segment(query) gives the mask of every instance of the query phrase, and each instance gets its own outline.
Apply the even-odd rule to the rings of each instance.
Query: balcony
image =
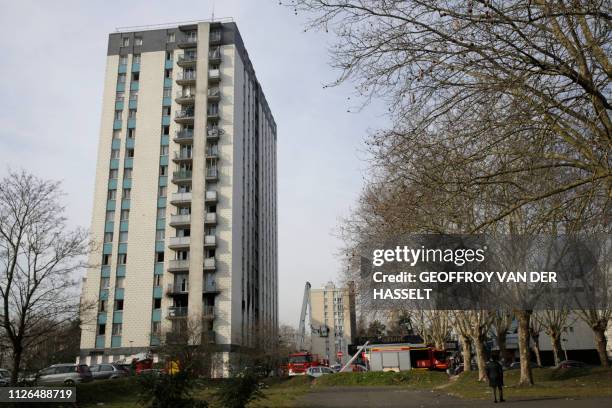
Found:
[[[210,50],[208,54],[208,58],[210,63],[220,63],[221,61],[221,51],[220,47],[216,47],[216,48]]]
[[[178,272],[189,271],[189,263],[190,263],[189,259],[185,259],[187,260],[169,260],[168,265],[168,271],[171,272]]]
[[[176,79],[176,83],[180,85],[190,85],[195,84],[196,80],[196,72],[194,71],[187,71],[185,72],[179,73],[179,74]]]
[[[172,182],[176,184],[186,183],[191,182],[192,176],[192,171],[190,170],[181,170],[173,172],[173,175]]]
[[[197,36],[188,36],[182,39],[181,39],[177,42],[177,46],[180,48],[192,48],[197,46]]]
[[[207,111],[207,118],[210,120],[218,120],[219,118],[219,110],[217,106],[215,109],[210,109],[210,107]]]
[[[185,295],[188,294],[188,284],[175,284],[171,283],[167,285],[166,294],[169,296]]]
[[[182,129],[184,130],[177,131],[174,140],[175,142],[180,144],[187,143],[193,143],[193,130],[191,129]]]
[[[205,277],[203,285],[203,294],[212,294],[214,295],[219,293],[220,292],[216,285],[216,283],[214,279],[214,274],[206,274]]]
[[[211,330],[207,331],[203,331],[202,336],[201,343],[204,344],[214,344],[216,341],[216,335],[215,331]]]
[[[206,320],[212,320],[215,318],[214,307],[215,306],[211,306],[205,305],[204,304],[202,314],[202,318]]]
[[[220,71],[217,67],[216,69],[209,69],[209,73],[208,78],[209,76],[209,82],[219,82],[221,79]]]
[[[197,55],[193,54],[185,54],[181,56],[180,55],[177,61],[177,65],[181,67],[192,67],[196,65],[197,61]]]
[[[206,213],[205,216],[205,225],[215,225],[217,222],[217,214],[215,213]]]
[[[176,215],[171,215],[169,225],[173,227],[182,226],[186,226],[190,225],[190,214],[180,214]]]
[[[217,191],[212,190],[214,191],[206,191],[205,194],[205,201],[210,203],[213,202],[217,202],[218,198],[217,195]]]
[[[187,162],[192,160],[192,155],[191,151],[184,151],[182,152],[174,152],[173,162],[178,163],[183,162]]]
[[[187,93],[183,91],[178,91],[176,95],[175,100],[178,104],[185,105],[193,105],[195,102],[195,93]]]
[[[170,202],[174,205],[187,204],[191,203],[192,199],[192,193],[190,192],[186,192],[182,193],[174,193],[172,194]]]
[[[207,271],[214,271],[216,268],[216,261],[215,257],[204,258],[204,270]]]
[[[212,141],[218,140],[219,137],[222,132],[218,127],[211,127],[207,129],[207,140]]]
[[[181,110],[176,112],[175,117],[175,121],[176,123],[185,124],[193,124],[194,120],[194,109],[184,109],[186,110]]]
[[[214,235],[206,235],[204,241],[204,246],[207,247],[215,247],[216,245],[216,236]]]
[[[219,101],[221,97],[221,93],[219,88],[215,87],[216,88],[209,88],[207,92],[207,96],[209,101]]]
[[[169,307],[167,317],[171,319],[172,318],[186,318],[188,313],[188,308],[186,307]]]
[[[186,237],[170,237],[168,241],[168,247],[172,249],[176,249],[189,248],[190,244],[190,237],[188,236]]]
[[[218,170],[215,168],[208,168],[206,171],[206,181],[217,181],[218,179]]]
[[[213,147],[215,148],[210,148],[206,149],[206,158],[211,159],[217,159],[218,157],[218,150],[216,146]]]

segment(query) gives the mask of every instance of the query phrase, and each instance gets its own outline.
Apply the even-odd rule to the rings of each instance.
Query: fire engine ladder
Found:
[[[305,339],[306,323],[306,319],[307,309],[310,308],[310,292],[311,286],[310,282],[306,282],[304,290],[304,295],[299,324],[298,335],[298,350],[303,350],[304,348]]]

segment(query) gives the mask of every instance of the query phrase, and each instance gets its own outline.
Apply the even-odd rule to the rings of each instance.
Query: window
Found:
[[[162,110],[162,115],[165,116],[169,116],[171,113],[171,108],[169,107],[163,107]]]
[[[167,146],[161,146],[160,151],[160,155],[163,156],[168,156],[169,146],[165,145]]]
[[[111,255],[109,254],[104,254],[102,258],[102,265],[107,266],[105,265],[110,265],[111,259]]]
[[[156,252],[156,262],[164,262],[164,253],[163,251],[161,252]]]
[[[116,110],[114,115],[114,119],[117,120],[121,120],[122,118],[122,111],[120,110]]]
[[[171,79],[172,77],[172,69],[166,69],[164,75],[165,78]]]
[[[169,88],[164,88],[163,91],[163,97],[171,97],[171,90],[173,89]]]
[[[105,335],[105,332],[106,324],[99,324],[98,327],[98,332],[97,330],[98,335]]]
[[[122,38],[122,46],[125,47],[129,46],[129,38],[125,37],[127,38]]]
[[[135,139],[135,131],[137,131],[133,128],[129,128],[131,129],[128,129],[127,138],[130,139]]]
[[[162,134],[165,135],[169,135],[170,131],[170,127],[166,125],[167,126],[162,126]]]
[[[127,168],[129,169],[124,169],[123,179],[131,179],[132,177],[132,169]]]
[[[127,188],[126,187],[123,191],[122,195],[123,199],[131,199],[131,189]]]
[[[175,33],[169,32],[171,33],[167,33],[167,42],[170,43],[174,43],[175,41]],[[168,58],[166,59],[170,59],[172,58]]]
[[[119,74],[118,77],[118,82],[121,83],[125,83],[126,81],[126,74]]]
[[[124,92],[117,92],[116,95],[116,102],[123,102],[124,98]]]
[[[168,172],[168,166],[160,166],[160,171],[159,175],[162,176],[167,176]]]
[[[127,242],[128,238],[128,232],[126,231],[122,232],[120,232],[119,237],[119,241],[120,243],[124,243]]]
[[[189,258],[189,251],[176,251],[176,259],[179,260],[188,260]]]
[[[104,243],[107,243],[112,242],[113,238],[113,233],[111,232],[106,232],[104,235]]]
[[[152,322],[152,334],[155,335],[160,335],[161,333],[161,322]],[[161,304],[161,299],[156,299],[156,301],[159,300]],[[158,308],[159,309],[161,306]]]
[[[132,82],[135,82],[139,81],[139,72],[136,72],[132,73],[132,79],[131,77]]]
[[[122,323],[113,323],[112,328],[112,335],[115,336],[121,336],[122,334]]]
[[[130,101],[136,101],[138,98],[138,90],[130,90],[129,97]]]
[[[110,285],[110,278],[106,277],[102,277],[101,280],[100,285],[101,289],[108,289]]]
[[[119,254],[118,257],[118,264],[121,265],[125,265],[127,261],[127,254]]]
[[[126,149],[126,157],[131,158],[135,157],[134,156],[134,149]]]
[[[100,299],[99,304],[99,312],[106,312],[106,307],[107,301],[102,299]]]
[[[143,39],[140,37],[135,37],[134,45],[137,46],[142,46],[143,44]]]
[[[125,278],[123,277],[117,277],[116,280],[115,284],[115,288],[124,288],[124,284]]]
[[[133,64],[140,64],[141,60],[141,54],[134,54],[133,57]]]
[[[122,65],[126,65],[128,61],[128,57],[127,55],[123,55],[119,57],[119,64]]]
[[[123,310],[123,306],[124,302],[123,299],[117,299],[119,300],[115,300],[114,310],[116,311],[120,311]]]
[[[120,216],[121,221],[126,221],[130,218],[129,217],[130,210],[126,209],[124,210],[122,210]]]
[[[154,286],[159,287],[162,285],[162,279],[163,275],[154,275]],[[159,304],[160,306],[154,308],[159,308],[161,307],[161,299],[157,299],[155,300],[159,300]]]
[[[136,113],[137,113],[136,109],[130,109],[129,112],[129,119],[136,119]]]
[[[116,190],[108,190],[108,194],[107,196],[108,200],[116,200]],[[115,173],[115,177],[116,179],[116,175]]]
[[[110,210],[112,211],[107,211],[106,214],[105,218],[105,222],[112,222],[114,220],[115,212],[116,211]]]
[[[161,229],[160,230],[156,230],[156,241],[163,241],[165,238],[165,230]]]
[[[112,138],[115,139],[119,139],[121,136],[121,131],[119,130],[113,130]]]
[[[161,197],[166,197],[167,195],[167,187],[165,186],[161,186],[159,187],[158,196]]]
[[[120,153],[119,149],[112,149],[111,152],[111,159],[118,159],[120,157]]]
[[[157,218],[160,219],[164,219],[165,217],[165,208],[158,208],[157,211]]]

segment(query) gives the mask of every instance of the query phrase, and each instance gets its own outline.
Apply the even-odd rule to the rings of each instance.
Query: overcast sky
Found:
[[[216,0],[215,17],[234,17],[278,126],[279,298],[281,323],[297,324],[305,280],[318,287],[338,277],[340,262],[336,255],[340,244],[333,235],[340,217],[346,215],[358,196],[366,167],[362,154],[363,139],[368,130],[385,125],[380,107],[371,106],[357,114],[346,111],[355,104],[351,87],[323,89],[321,85],[338,75],[329,66],[328,46],[333,40],[333,34],[304,32],[303,18],[272,0]],[[4,176],[9,168],[22,168],[44,177],[63,181],[70,224],[89,227],[90,223],[108,34],[120,27],[211,19],[211,1],[15,1],[1,0],[0,27],[0,96],[0,175]]]

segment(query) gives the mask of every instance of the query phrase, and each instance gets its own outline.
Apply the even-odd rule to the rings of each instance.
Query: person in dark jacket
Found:
[[[503,366],[499,363],[497,354],[492,354],[489,360],[486,365],[486,374],[489,382],[489,386],[493,388],[494,403],[498,403],[497,394],[498,389],[499,391],[499,402],[504,402],[503,395]]]

